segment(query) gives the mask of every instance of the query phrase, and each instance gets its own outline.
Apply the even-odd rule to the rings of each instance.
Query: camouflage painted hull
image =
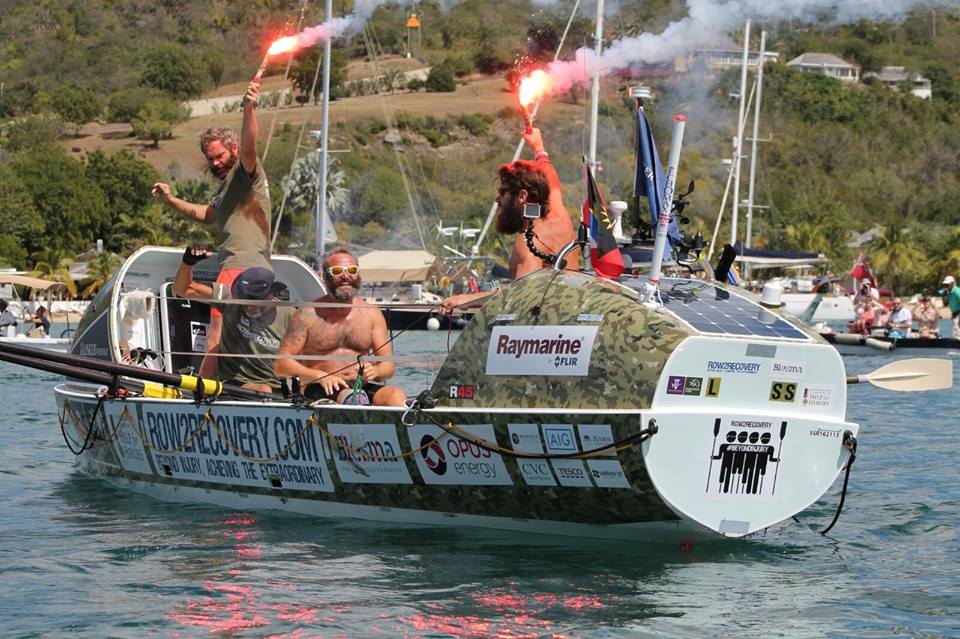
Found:
[[[96,397],[65,385],[57,388],[57,401],[71,445],[78,450],[87,439],[89,448],[79,456],[85,470],[160,499],[275,509],[325,516],[428,525],[464,525],[552,534],[628,540],[693,541],[713,536],[709,531],[678,516],[659,497],[646,471],[640,446],[595,459],[519,459],[480,448],[435,426],[433,421],[457,423],[459,430],[512,451],[524,449],[518,443],[543,427],[559,436],[558,446],[578,446],[568,438],[575,432],[600,441],[608,437],[622,440],[642,429],[639,412],[527,411],[428,410],[413,426],[403,424],[404,410],[330,405],[314,408],[229,402],[198,406],[189,401],[138,399],[105,401],[98,411]]]

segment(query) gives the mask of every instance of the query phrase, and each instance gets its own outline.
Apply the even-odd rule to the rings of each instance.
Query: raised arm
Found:
[[[243,117],[241,130],[239,154],[241,163],[248,174],[253,174],[257,167],[257,152],[258,126],[255,114],[256,104],[259,93],[259,82],[251,82],[248,86],[243,99]]]

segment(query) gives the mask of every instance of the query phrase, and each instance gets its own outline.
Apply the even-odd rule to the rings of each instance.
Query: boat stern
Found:
[[[845,420],[846,390],[844,370],[839,354],[827,344],[808,342],[770,342],[697,336],[685,340],[670,357],[661,375],[651,411],[644,413],[647,428],[655,424],[658,432],[643,444],[643,457],[651,480],[659,495],[676,513],[724,536],[739,537],[764,529],[809,507],[828,490],[850,458],[847,442],[858,433],[858,425]]]

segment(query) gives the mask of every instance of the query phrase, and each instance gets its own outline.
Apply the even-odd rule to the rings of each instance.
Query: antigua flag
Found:
[[[658,222],[659,215],[662,209],[665,180],[656,144],[653,137],[652,130],[642,108],[637,108],[637,135],[635,155],[635,165],[636,169],[634,191],[636,197],[647,197],[649,205],[650,217],[655,230]],[[667,238],[671,249],[682,241],[677,221],[672,218],[668,228]],[[664,258],[669,254],[665,251]]]
[[[624,272],[623,259],[616,240],[612,232],[613,224],[608,216],[605,204],[589,164],[585,163],[586,183],[586,197],[582,211],[584,225],[590,229],[591,243],[591,259],[593,267],[598,276],[614,279]]]
[[[868,262],[864,256],[860,254],[853,268],[849,274],[851,276],[855,279],[856,286],[859,286],[860,283],[864,278],[869,279],[873,288],[877,288],[877,281],[870,267]]]

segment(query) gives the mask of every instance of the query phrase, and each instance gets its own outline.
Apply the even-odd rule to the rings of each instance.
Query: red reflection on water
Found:
[[[597,595],[585,594],[563,597],[552,593],[519,594],[511,588],[498,588],[482,592],[469,595],[480,608],[489,610],[489,614],[458,615],[439,612],[446,606],[433,602],[424,606],[434,612],[413,615],[399,620],[407,628],[395,627],[394,631],[411,638],[437,633],[441,633],[464,639],[530,639],[547,635],[557,639],[567,637],[548,616],[567,612],[574,613],[605,608],[606,604]],[[409,632],[410,626],[418,632]]]
[[[254,587],[235,583],[250,574],[249,568],[226,570],[222,580],[208,579],[203,583],[208,595],[186,600],[179,610],[170,612],[169,619],[185,626],[207,628],[212,634],[229,634],[252,628],[264,628],[277,621],[299,626],[307,626],[319,622],[333,622],[339,620],[331,615],[321,616],[315,601],[309,605],[283,602],[272,604],[261,603],[257,594],[261,586]],[[256,528],[257,520],[253,515],[241,513],[228,515],[221,523],[223,536],[234,543],[235,560],[246,562],[254,562],[262,559],[262,547],[253,543],[258,532]],[[296,638],[306,636],[303,631],[299,630],[271,634],[267,636]],[[271,590],[280,589],[296,590],[296,585],[271,583]]]

